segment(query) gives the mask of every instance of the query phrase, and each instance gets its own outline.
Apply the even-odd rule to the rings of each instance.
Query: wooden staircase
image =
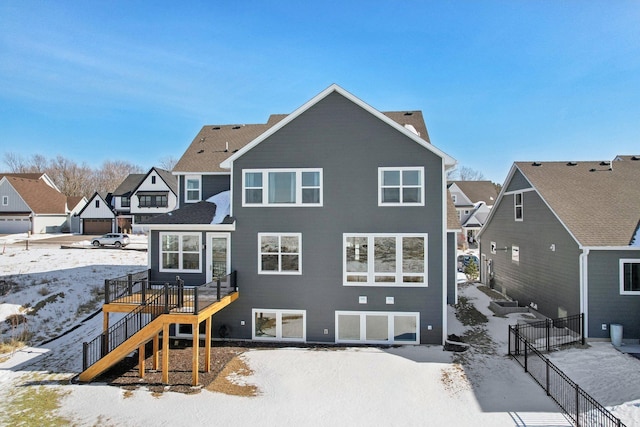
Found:
[[[193,364],[193,373],[194,385],[197,385],[198,361],[197,355],[199,342],[198,332],[200,324],[206,321],[205,343],[209,342],[206,338],[211,336],[211,320],[212,316],[239,298],[234,272],[228,276],[201,287],[186,288],[178,278],[176,286],[169,284],[155,285],[147,283],[142,283],[142,293],[144,297],[127,294],[104,304],[103,309],[105,317],[103,333],[89,342],[83,343],[83,372],[78,376],[81,383],[90,381],[113,366],[135,350],[139,350],[140,376],[144,376],[144,346],[153,339],[154,345],[154,369],[158,369],[159,336],[168,337],[170,324],[192,324],[194,353]],[[163,382],[168,382],[168,364],[169,354],[168,339],[163,339]],[[128,312],[127,315],[109,328],[109,312]],[[210,345],[206,345],[205,371],[209,372],[210,362]],[[227,286],[222,287],[223,280]]]

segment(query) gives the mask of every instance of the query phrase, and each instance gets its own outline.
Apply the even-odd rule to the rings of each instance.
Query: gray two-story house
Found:
[[[619,156],[613,161],[579,162],[516,162],[511,169],[496,203],[479,235],[480,243],[482,280],[509,296],[551,318],[584,313],[586,336],[596,338],[607,338],[611,324],[622,324],[625,339],[640,339],[640,236],[637,231],[640,224],[640,156]]]
[[[442,343],[446,335],[446,305],[455,293],[455,232],[459,227],[447,213],[450,202],[446,187],[446,171],[455,165],[455,160],[431,144],[420,111],[381,113],[337,85],[332,85],[289,115],[273,115],[266,124],[205,126],[173,169],[179,183],[179,210],[156,217],[150,226],[149,259],[152,280],[172,280],[178,275],[188,285],[200,285],[228,272],[236,270],[240,296],[235,302],[213,316],[213,331],[222,331],[229,338],[305,342],[399,344]]]

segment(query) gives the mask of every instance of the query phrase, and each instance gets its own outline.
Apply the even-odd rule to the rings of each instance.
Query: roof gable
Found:
[[[29,207],[34,214],[66,214],[67,210],[66,201],[66,197],[56,189],[52,188],[44,179],[30,179],[19,176],[11,175],[5,175],[3,179],[11,185]]]
[[[338,93],[374,116],[432,152],[444,159],[447,168],[451,167],[455,165],[455,160],[431,144],[409,128],[398,123],[388,116],[376,110],[337,85],[333,84],[306,103],[258,136],[221,163],[222,168],[229,169],[234,161],[272,135],[294,120],[313,106],[328,96],[333,93]]]
[[[474,204],[481,201],[490,206],[494,204],[498,195],[495,187],[491,181],[452,181],[467,198]]]
[[[92,209],[96,209],[94,202],[97,199],[103,202],[98,209],[102,211],[109,211],[111,216],[115,217],[115,213],[114,209],[110,204],[112,197],[111,193],[106,194],[102,194],[95,192],[88,200],[84,207],[77,213],[80,217],[86,211]]]
[[[152,173],[155,172],[158,177],[163,181],[168,189],[176,196],[178,191],[177,186],[177,178],[170,172],[166,170],[154,167],[152,167],[143,177],[132,191],[134,193],[138,191]]]

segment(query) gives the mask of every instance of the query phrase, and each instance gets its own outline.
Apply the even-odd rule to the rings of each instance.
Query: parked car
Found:
[[[479,269],[479,261],[477,257],[473,255],[459,255],[457,258],[457,270],[460,272],[464,272],[465,268],[466,267],[473,262]]]
[[[127,246],[130,242],[128,234],[116,233],[109,233],[97,238],[92,240],[92,246],[98,247],[108,245],[112,245],[118,248]]]

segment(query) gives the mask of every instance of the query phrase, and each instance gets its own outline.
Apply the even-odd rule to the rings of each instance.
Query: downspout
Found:
[[[588,257],[590,250],[587,248],[582,248],[582,252],[579,257],[580,279],[580,312],[584,314],[584,336],[589,338],[588,305]]]
[[[447,200],[446,169],[446,163],[444,158],[442,158],[442,180],[441,184],[442,190],[442,269],[442,344],[444,345],[446,341],[448,332],[447,311],[448,276],[448,260],[447,217]]]

